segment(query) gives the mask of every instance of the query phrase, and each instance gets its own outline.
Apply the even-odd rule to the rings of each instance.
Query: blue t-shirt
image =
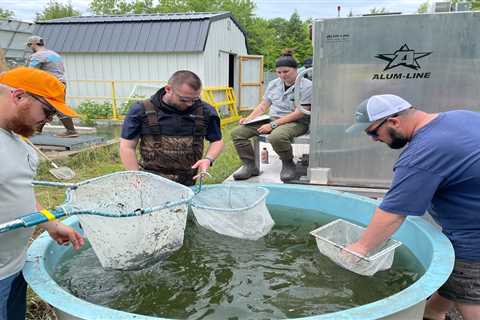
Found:
[[[391,187],[380,205],[381,209],[395,214],[414,215],[423,215],[427,209],[437,223],[441,225],[443,232],[451,241],[458,259],[473,261],[480,261],[480,113],[462,110],[441,113],[432,121],[417,131],[406,148],[401,154],[394,167],[394,176]]]
[[[135,103],[130,109],[124,121],[122,129],[121,136],[123,139],[132,140],[136,138],[140,137],[141,133],[142,125],[144,117],[145,117],[144,110],[142,103]],[[211,106],[205,103],[201,106],[209,109],[209,114],[211,115],[208,120],[207,132],[205,137],[209,142],[213,142],[221,140],[222,136],[220,124],[220,120],[215,109]]]
[[[64,72],[65,74],[64,64],[60,55],[54,51],[46,49],[42,49],[34,53],[29,57],[28,66],[40,69],[48,72],[52,74],[59,79],[62,83],[66,83]]]

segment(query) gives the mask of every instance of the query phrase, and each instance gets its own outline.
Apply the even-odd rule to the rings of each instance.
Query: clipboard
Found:
[[[263,114],[265,115],[261,115],[247,122],[243,123],[243,125],[251,124],[266,123],[270,122],[271,120],[269,115],[267,114]]]

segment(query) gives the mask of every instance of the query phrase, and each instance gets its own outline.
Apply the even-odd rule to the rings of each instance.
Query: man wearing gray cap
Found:
[[[65,71],[62,58],[59,54],[52,50],[47,49],[45,46],[44,39],[39,36],[34,35],[29,38],[26,43],[27,47],[31,49],[33,53],[28,60],[28,66],[40,69],[50,73],[62,82],[66,88],[66,80],[64,75]],[[73,138],[79,136],[74,126],[72,118],[62,114],[57,115],[67,131],[57,134],[58,137]],[[38,132],[42,132],[43,126],[38,128]]]
[[[362,255],[366,255],[394,233],[400,226],[408,215],[421,216],[427,211],[442,228],[442,232],[451,240],[455,253],[455,264],[453,272],[447,281],[427,302],[424,319],[444,319],[451,306],[455,304],[465,320],[480,319],[480,117],[480,113],[464,110],[457,110],[434,114],[417,110],[408,102],[398,96],[386,94],[369,97],[359,105],[355,114],[356,123],[347,129],[348,133],[364,132],[374,140],[382,142],[394,149],[405,147],[394,166],[394,177],[390,188],[379,206],[375,211],[369,226],[357,242],[350,244],[347,248]]]

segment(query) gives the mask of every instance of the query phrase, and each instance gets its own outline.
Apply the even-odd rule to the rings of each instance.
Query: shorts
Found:
[[[460,303],[467,304],[480,304],[480,262],[475,262],[460,260],[455,260],[454,270],[446,282],[438,290],[439,295],[449,300]]]
[[[24,320],[26,312],[26,297],[27,285],[25,281],[21,272],[19,272],[7,278],[0,280],[0,320]]]

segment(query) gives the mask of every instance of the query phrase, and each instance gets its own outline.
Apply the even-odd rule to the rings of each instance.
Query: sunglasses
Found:
[[[42,98],[32,94],[27,94],[37,101],[41,103],[42,108],[46,117],[46,118],[50,118],[54,116],[59,114],[59,112],[46,101]]]
[[[390,117],[386,117],[375,129],[367,131],[366,132],[367,135],[373,138],[378,138],[378,131],[382,126]]]
[[[172,90],[174,93],[179,99],[182,103],[194,103],[200,100],[200,97],[194,97],[194,98],[182,96],[178,94],[178,93],[174,91],[176,90]]]

